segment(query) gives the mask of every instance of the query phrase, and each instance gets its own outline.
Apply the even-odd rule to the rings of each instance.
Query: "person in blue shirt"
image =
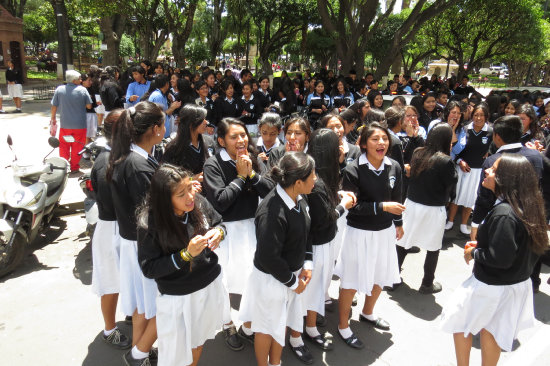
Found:
[[[138,103],[143,95],[146,94],[150,87],[151,82],[146,79],[146,73],[145,69],[141,66],[136,66],[132,72],[132,76],[135,81],[129,84],[127,89],[126,98],[126,103],[132,106]]]
[[[165,134],[165,138],[171,135],[172,129],[173,124],[174,126],[172,115],[175,110],[181,107],[181,101],[174,101],[169,106],[168,101],[167,94],[170,88],[169,77],[160,73],[153,81],[150,88],[149,92],[142,97],[142,99],[159,105],[167,117],[165,120],[166,130]]]

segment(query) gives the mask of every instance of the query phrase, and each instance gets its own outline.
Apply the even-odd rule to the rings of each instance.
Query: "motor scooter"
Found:
[[[0,277],[9,273],[15,269],[23,259],[26,247],[31,244],[38,234],[48,229],[48,225],[55,214],[55,209],[59,202],[67,182],[69,171],[69,163],[61,157],[48,157],[59,145],[59,140],[51,136],[48,141],[52,149],[40,163],[27,164],[19,161],[14,153],[14,161],[3,170],[0,186]],[[8,135],[7,142],[11,150],[13,144],[11,136]]]

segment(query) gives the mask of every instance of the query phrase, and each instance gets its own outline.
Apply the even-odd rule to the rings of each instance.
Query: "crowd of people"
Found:
[[[464,80],[414,79],[396,75],[382,93],[372,75],[335,77],[331,71],[271,79],[242,70],[237,78],[231,70],[220,71],[204,68],[202,75],[145,62],[123,73],[113,66],[83,75],[68,70],[67,85],[58,87],[52,101],[52,126],[57,126],[56,113],[60,109],[60,155],[71,161],[71,170],[78,171],[80,157],[73,152],[102,125],[110,146],[94,161],[91,181],[97,197],[100,218],[92,240],[94,292],[101,297],[101,309],[105,323],[102,339],[118,349],[131,349],[123,355],[125,365],[197,365],[206,340],[222,330],[227,347],[235,351],[243,350],[245,342],[253,344],[258,366],[280,366],[287,326],[290,332],[288,346],[299,359],[308,365],[315,361],[304,339],[326,351],[333,349],[333,339],[320,331],[326,311],[338,311],[338,335],[351,349],[365,347],[350,327],[349,318],[358,292],[365,297],[359,320],[379,330],[390,331],[390,324],[374,309],[382,291],[398,291],[403,281],[400,273],[408,253],[426,251],[420,294],[441,292],[443,285],[434,279],[445,230],[451,230],[461,206],[460,232],[471,239],[465,247],[464,260],[475,262],[472,276],[457,289],[442,312],[442,330],[453,333],[458,365],[468,365],[473,334],[481,333],[484,364],[497,364],[501,349],[510,351],[518,331],[534,324],[533,293],[539,290],[541,259],[548,248],[547,225],[550,214],[550,162],[547,147],[549,101],[546,95],[489,96],[485,100]],[[116,327],[115,316],[119,295],[122,312],[131,318],[133,335],[124,334]],[[340,278],[338,303],[327,295],[333,274]],[[230,296],[241,295],[238,319],[231,319]],[[152,154],[155,145],[172,136],[162,156]],[[394,96],[386,109],[383,95]],[[62,137],[70,134],[76,142],[64,141]],[[414,94],[409,104],[402,94]]]

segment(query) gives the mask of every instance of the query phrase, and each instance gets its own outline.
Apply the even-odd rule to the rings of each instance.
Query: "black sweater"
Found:
[[[177,140],[173,140],[168,146],[162,158],[163,162],[179,166],[190,171],[194,174],[202,173],[204,164],[207,159],[215,154],[215,144],[213,138],[205,134],[203,134],[199,136],[199,144],[198,149],[190,143],[190,144],[184,148],[183,154],[179,155],[176,155],[178,149],[176,146]]]
[[[275,185],[269,178],[262,176],[265,171],[264,165],[259,162],[260,171],[256,173],[253,179],[247,178],[245,183],[238,177],[235,162],[231,160],[224,161],[222,157],[222,153],[226,153],[223,149],[221,152],[211,157],[205,162],[203,171],[205,192],[207,198],[214,208],[222,215],[225,222],[230,222],[253,218],[258,206],[258,197],[264,198]]]
[[[111,185],[106,180],[106,173],[109,161],[110,151],[106,150],[99,154],[94,163],[90,176],[91,182],[95,195],[98,208],[98,213],[99,219],[106,221],[115,221],[116,219],[115,208],[114,208],[111,190]]]
[[[445,158],[441,157],[437,158],[429,169],[426,169],[417,176],[409,178],[408,192],[407,197],[414,202],[428,206],[445,206],[454,195],[458,176],[456,170],[455,165],[450,157],[446,156]],[[430,159],[434,159],[433,155]]]
[[[377,231],[385,229],[391,226],[392,222],[397,226],[402,226],[402,216],[393,214],[383,211],[383,202],[402,202],[401,188],[402,182],[402,173],[401,169],[396,161],[386,157],[380,174],[370,169],[368,164],[362,161],[367,161],[365,153],[360,158],[349,164],[344,173],[343,184],[343,190],[354,192],[357,197],[357,203],[349,212],[347,216],[347,224],[352,227],[364,230]]]
[[[240,119],[242,122],[248,125],[253,124],[257,124],[259,119],[263,112],[263,110],[259,99],[255,98],[253,94],[248,101],[244,99],[244,95],[239,101],[241,108],[241,114],[243,110],[249,113],[249,116],[241,116]]]
[[[7,69],[6,72],[6,81],[9,82],[15,82],[15,84],[23,84],[23,79],[21,71],[18,69]]]
[[[340,167],[341,173],[342,175],[346,166],[351,163],[357,159],[358,159],[361,154],[361,151],[359,147],[348,142],[344,140],[344,144],[347,144],[349,150],[345,153],[344,162],[340,163]]]
[[[225,97],[219,97],[215,100],[214,105],[214,123],[217,127],[218,124],[223,118],[228,117],[239,118],[242,113],[242,106],[238,99],[234,96],[230,103]]]
[[[123,108],[126,100],[125,98],[125,94],[117,83],[112,81],[106,81],[100,89],[101,100],[104,106],[106,111],[111,111],[118,108]]]
[[[160,247],[160,240],[152,216],[149,215],[147,228],[138,228],[138,259],[144,276],[156,280],[160,294],[177,295],[186,295],[205,288],[217,278],[222,271],[216,254],[208,248],[204,249],[202,253],[189,262],[183,260],[178,250],[168,254]],[[208,223],[209,228],[221,226],[221,217],[202,196],[196,195],[195,205],[200,208],[204,218]],[[189,239],[195,237],[193,225],[190,218],[186,217],[187,222],[186,226]],[[225,245],[222,241],[219,245]]]
[[[151,157],[147,159],[132,150],[125,160],[115,166],[111,184],[113,201],[121,238],[134,241],[137,240],[136,219],[136,210],[138,206],[142,204],[144,198],[149,189],[151,178],[158,166],[158,164]]]
[[[312,253],[311,242],[307,239],[310,228],[310,218],[308,213],[309,209],[304,199],[298,200],[297,205],[290,209],[275,187],[260,204],[256,213],[255,221],[257,246],[254,258],[254,265],[258,270],[271,275],[288,287],[292,287],[297,280],[293,272],[297,271],[302,268],[305,260],[312,260]]]
[[[539,256],[529,249],[530,239],[524,225],[514,213],[510,205],[505,202],[501,202],[494,206],[479,228],[477,236],[477,247],[472,253],[475,262],[473,272],[476,279],[490,285],[509,285],[521,282],[529,278],[537,261]]]
[[[486,155],[488,153],[489,147],[492,141],[492,128],[487,125],[480,131],[476,133],[473,127],[473,122],[466,127],[467,140],[464,149],[456,156],[456,160],[462,159],[472,168],[481,168]]]
[[[258,90],[254,92],[254,98],[258,100],[260,105],[262,109],[262,112],[271,105],[271,101],[272,99],[269,89],[266,95],[260,90]]]
[[[345,209],[340,205],[334,206],[330,201],[327,192],[327,188],[322,179],[318,179],[311,193],[307,196],[310,209],[309,211],[311,218],[311,225],[308,239],[311,243],[311,245],[320,245],[328,243],[335,238],[338,229],[336,220],[345,213]]]
[[[285,144],[281,144],[281,145],[271,150],[267,164],[268,171],[270,171],[278,162],[284,155],[286,152]]]

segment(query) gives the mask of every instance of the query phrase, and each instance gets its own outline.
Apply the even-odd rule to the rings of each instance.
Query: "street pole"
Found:
[[[60,56],[62,67],[62,78],[64,80],[67,69],[66,41],[65,37],[64,24],[64,18],[61,3],[62,0],[55,0],[55,9],[57,29],[58,41],[58,56]]]

